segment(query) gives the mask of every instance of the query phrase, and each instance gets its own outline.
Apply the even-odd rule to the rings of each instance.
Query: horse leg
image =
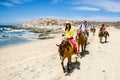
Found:
[[[94,33],[93,31],[93,35],[94,37]]]
[[[71,61],[71,57],[72,56],[68,57],[67,68],[68,72],[70,70],[69,67],[69,65]]]
[[[85,44],[87,45],[88,38],[86,36],[85,39]]]
[[[84,44],[84,52],[86,48],[86,44]]]
[[[70,71],[69,66],[69,61],[67,64],[67,71],[69,72]]]
[[[105,38],[105,44],[107,41],[107,35]]]
[[[78,51],[80,55],[80,44],[78,44]],[[77,62],[77,58],[76,56],[76,60]],[[81,59],[81,54],[80,57]],[[78,56],[78,55],[77,54],[77,56]]]
[[[108,32],[107,33],[108,38],[110,36]]]
[[[77,62],[78,54],[77,52],[75,59],[77,60],[74,62]],[[80,58],[81,58],[81,57],[80,56]]]
[[[63,70],[64,74],[65,72],[65,68],[63,62],[65,58],[63,58],[61,63]]]
[[[76,57],[76,63],[77,61],[77,55]]]
[[[69,63],[71,63],[71,57],[69,57]]]
[[[100,43],[102,43],[102,37],[100,37]]]
[[[93,32],[93,36],[95,36],[95,32]]]
[[[82,54],[84,49],[83,48],[83,43],[81,46],[81,50]]]
[[[105,44],[107,41],[107,37],[109,37],[110,36],[108,32],[106,34]]]

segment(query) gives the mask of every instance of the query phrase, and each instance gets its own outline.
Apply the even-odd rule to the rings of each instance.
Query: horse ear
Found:
[[[60,47],[59,46],[61,45],[56,44],[56,46]]]

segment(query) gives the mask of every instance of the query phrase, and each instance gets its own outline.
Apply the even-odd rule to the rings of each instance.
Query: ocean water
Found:
[[[30,32],[24,29],[18,29],[20,30],[14,29],[13,29],[10,27],[0,27],[0,47],[13,45],[20,44],[28,42],[35,40],[38,40],[38,35],[40,34]]]

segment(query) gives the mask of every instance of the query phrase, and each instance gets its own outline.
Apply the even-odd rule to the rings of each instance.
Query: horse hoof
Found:
[[[64,73],[67,71],[63,70]]]
[[[67,72],[70,72],[70,69],[68,67]]]

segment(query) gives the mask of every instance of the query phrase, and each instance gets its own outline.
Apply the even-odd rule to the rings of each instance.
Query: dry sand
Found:
[[[79,58],[77,63],[74,62],[74,58],[73,56],[71,67],[71,73],[67,74],[68,73],[63,73],[62,66],[61,68],[60,60],[57,49],[58,49],[55,44],[58,43],[59,45],[60,41],[60,34],[56,34],[56,38],[53,39],[43,40],[36,41],[20,45],[13,46],[9,47],[0,48],[0,80],[120,80],[120,75],[119,77],[120,71],[120,30],[109,27],[108,30],[110,33],[110,37],[108,38],[108,42],[103,44],[99,43],[99,40],[97,32],[95,36],[93,36],[90,34],[89,40],[90,44],[87,47],[88,54],[87,54],[83,57],[81,59]]]

